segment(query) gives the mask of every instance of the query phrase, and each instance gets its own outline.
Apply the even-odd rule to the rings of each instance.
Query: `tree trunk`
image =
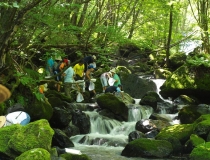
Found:
[[[171,5],[170,13],[169,20],[169,28],[168,39],[167,44],[166,48],[167,46],[166,51],[166,65],[168,68],[170,64],[169,63],[170,49],[171,37],[172,33],[173,19],[173,5]]]

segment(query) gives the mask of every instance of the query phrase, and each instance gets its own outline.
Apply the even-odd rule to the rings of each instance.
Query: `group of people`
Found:
[[[104,72],[106,73],[101,74],[100,79],[102,85],[103,91],[103,92],[107,93],[111,93],[115,94],[116,93],[120,93],[123,99],[124,97],[122,91],[122,86],[121,81],[119,76],[116,72],[116,69],[113,69],[108,72]],[[109,82],[110,80],[110,84]]]
[[[85,81],[85,90],[88,90],[90,85],[92,82],[91,83],[92,76],[91,78],[92,73],[96,70],[96,62],[95,64],[96,57],[95,55],[91,56],[88,56],[81,60],[75,65],[72,68],[70,65],[70,60],[64,58],[62,61],[61,57],[56,57],[54,63],[52,58],[50,58],[47,62],[48,73],[55,75],[59,75],[56,78],[56,81],[58,81],[57,85],[56,85],[58,93],[60,90],[61,79],[64,78],[64,91],[66,96],[70,97],[70,91],[72,87],[72,84],[77,86],[78,89],[81,90],[81,86],[79,86],[76,82],[76,81],[83,80]],[[116,69],[113,69],[108,72],[101,74],[100,79],[102,86],[103,92],[106,93],[121,93],[122,97],[123,97],[122,91],[122,87],[120,79],[117,73],[116,74]],[[62,74],[58,74],[65,68],[63,67],[68,67]],[[114,82],[113,84],[109,84],[109,80],[115,81]],[[92,90],[94,94],[95,95],[97,94],[96,93],[94,89]]]
[[[72,84],[76,85],[79,91],[81,89],[77,83],[75,82],[79,80],[84,80],[85,82],[85,86],[87,89],[89,85],[91,80],[91,76],[92,72],[96,69],[95,60],[96,60],[96,56],[94,55],[92,56],[88,56],[81,60],[75,65],[72,68],[70,65],[70,59],[69,61],[66,57],[62,60],[60,56],[54,58],[56,59],[54,61],[52,57],[51,58],[47,60],[47,66],[46,70],[49,76],[57,75],[56,78],[57,83],[55,87],[56,87],[58,92],[60,92],[61,87],[60,86],[62,82],[62,78],[63,79],[64,85],[64,91],[66,96],[69,97],[70,97],[70,91],[72,87]],[[67,67],[67,69],[63,72],[62,72],[65,67]],[[93,90],[94,94],[96,94],[95,91],[96,90]]]

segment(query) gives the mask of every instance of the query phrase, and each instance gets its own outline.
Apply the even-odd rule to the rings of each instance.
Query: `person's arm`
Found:
[[[88,80],[91,80],[90,73],[90,71],[88,69],[86,72],[86,76]]]

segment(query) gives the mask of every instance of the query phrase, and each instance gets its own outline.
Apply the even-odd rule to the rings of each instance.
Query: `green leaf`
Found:
[[[19,4],[18,6],[17,2],[13,2],[13,7],[15,8],[19,8]]]

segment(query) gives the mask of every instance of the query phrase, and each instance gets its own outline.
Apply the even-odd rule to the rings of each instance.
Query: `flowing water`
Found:
[[[122,122],[105,117],[100,115],[94,111],[83,111],[90,116],[91,126],[89,134],[81,135],[77,135],[70,138],[75,145],[74,149],[80,150],[84,154],[88,155],[92,160],[144,160],[148,160],[148,158],[134,157],[125,157],[120,155],[122,151],[128,142],[128,134],[135,130],[135,126],[136,122],[142,119],[148,119],[153,112],[152,107],[146,107],[138,104],[141,99],[136,99],[136,104],[131,104],[127,107],[129,107],[128,117],[128,122]],[[171,119],[177,115],[164,114],[163,116],[167,117],[169,121],[173,121]],[[156,82],[158,90],[160,88],[158,81]],[[160,84],[164,83],[160,79]],[[159,91],[156,92],[159,93]]]

